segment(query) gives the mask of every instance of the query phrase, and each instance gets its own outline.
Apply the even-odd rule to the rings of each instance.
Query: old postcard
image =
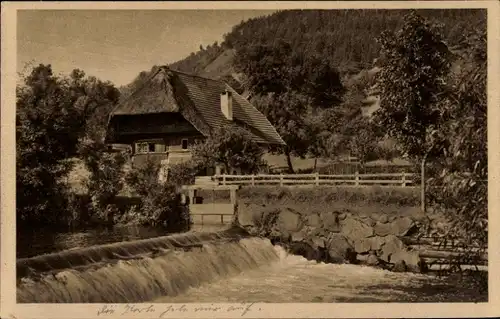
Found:
[[[2,3],[1,232],[1,318],[199,318],[492,317],[500,314],[494,305],[498,302],[498,241],[494,235],[498,226],[498,132],[500,7],[497,1],[393,2],[214,2],[74,3]]]

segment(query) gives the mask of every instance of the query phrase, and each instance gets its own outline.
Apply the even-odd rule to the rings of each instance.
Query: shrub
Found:
[[[168,177],[167,179],[169,183],[176,185],[191,185],[195,183],[195,177],[199,170],[198,166],[192,161],[188,161],[186,162],[170,166],[168,173]]]
[[[160,165],[152,160],[148,158],[143,165],[139,166],[135,166],[127,173],[125,177],[125,181],[130,188],[138,195],[142,197],[147,196],[149,192],[151,186],[159,183],[158,178],[160,170]]]
[[[90,207],[89,211],[91,215],[97,217],[102,220],[109,219],[113,214],[116,209],[110,206],[117,195],[123,188],[123,174],[124,176],[123,166],[126,161],[126,156],[122,153],[112,153],[106,152],[106,146],[102,143],[86,139],[81,142],[79,151],[84,163],[90,174],[89,180],[87,182],[88,193],[90,197]]]
[[[187,207],[182,204],[181,196],[176,185],[170,182],[163,183],[159,181],[158,174],[160,170],[160,164],[148,159],[143,166],[133,168],[127,175],[125,179],[128,185],[140,196],[141,200],[140,210],[136,210],[131,214],[126,214],[123,220],[127,222],[134,221],[142,225],[159,226],[167,227],[169,230],[176,231],[183,230],[189,226],[189,216]]]

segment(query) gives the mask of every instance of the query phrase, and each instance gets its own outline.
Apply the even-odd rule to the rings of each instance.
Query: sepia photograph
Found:
[[[114,304],[126,304],[129,314],[155,312],[154,317],[173,316],[193,302],[206,305],[193,311],[218,312],[218,303],[232,304],[235,316],[255,316],[259,303],[360,303],[490,303],[488,263],[488,10],[484,8],[396,8],[262,9],[255,5],[253,9],[128,9],[25,9],[15,11],[15,81],[12,105],[13,135],[11,179],[15,184],[11,222],[15,246],[15,291],[11,292],[16,304],[102,304],[94,315],[115,315]],[[155,304],[174,304],[156,311]],[[2,222],[2,242],[6,233]]]

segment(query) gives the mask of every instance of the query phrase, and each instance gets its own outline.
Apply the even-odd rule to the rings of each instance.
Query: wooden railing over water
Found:
[[[300,185],[323,186],[348,185],[353,186],[361,186],[374,185],[402,187],[413,186],[414,181],[411,179],[415,175],[411,173],[402,172],[400,173],[356,174],[329,175],[317,174],[293,174],[267,175],[263,174],[253,175],[216,175],[212,177],[212,180],[219,185],[240,185],[253,186],[270,185],[283,186]]]

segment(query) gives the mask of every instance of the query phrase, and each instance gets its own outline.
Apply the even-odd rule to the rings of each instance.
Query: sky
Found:
[[[206,46],[216,41],[221,42],[223,34],[231,31],[232,27],[243,20],[272,13],[272,11],[247,10],[97,10],[18,10],[17,29],[17,72],[23,72],[30,63],[41,64],[51,64],[55,73],[69,74],[70,71],[76,68],[83,70],[86,74],[95,76],[102,80],[108,80],[119,86],[130,83],[141,71],[150,70],[153,65],[168,64],[184,58],[191,53],[199,50],[200,45]]]

